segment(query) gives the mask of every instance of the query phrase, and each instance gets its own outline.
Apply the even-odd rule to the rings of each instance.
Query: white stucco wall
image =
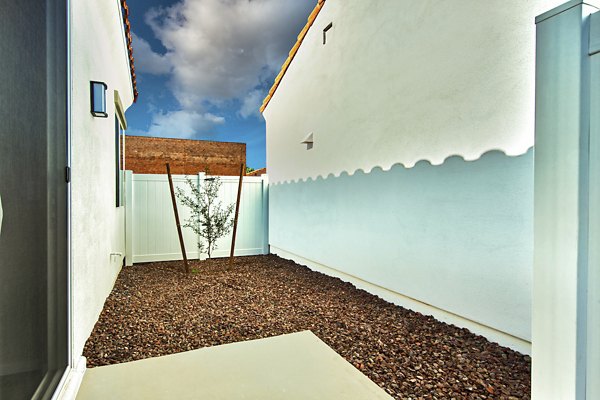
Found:
[[[116,207],[115,168],[115,117],[114,91],[118,89],[124,108],[129,107],[133,101],[128,58],[124,35],[119,0],[85,1],[70,2],[71,101],[72,201],[71,209],[72,227],[72,319],[73,337],[72,350],[74,359],[81,355],[83,347],[101,311],[103,304],[111,289],[122,264],[122,257],[110,257],[111,253],[125,254],[125,209]],[[93,117],[90,112],[90,80],[105,82],[108,86],[107,95],[107,106],[108,118]]]
[[[485,153],[478,161],[467,162],[458,157],[451,157],[440,167],[422,161],[412,168],[395,166],[387,172],[377,168],[366,174],[362,172],[321,179],[270,185],[269,239],[272,252],[305,264],[297,256],[376,285],[435,309],[417,311],[433,315],[440,319],[449,313],[462,317],[462,321],[451,321],[475,332],[527,353],[531,336],[531,268],[533,253],[533,150],[524,155],[512,158],[498,152]],[[393,302],[414,309],[413,305],[392,297]]]
[[[267,166],[270,178],[269,241],[273,252],[329,268],[397,294],[425,306],[437,318],[452,313],[454,323],[482,328],[477,333],[524,352],[530,352],[533,231],[533,164],[535,85],[535,16],[563,2],[559,0],[520,1],[389,1],[327,0],[264,112],[267,125]],[[312,132],[315,146],[309,150],[301,142]],[[323,30],[331,21],[334,27],[327,32],[327,43],[323,46]]]
[[[271,183],[349,172],[362,169],[367,172],[377,165],[386,170],[397,162],[411,168],[419,159],[441,164],[450,155],[459,155],[470,161],[490,150],[501,150],[510,155],[524,154],[534,143],[534,92],[535,16],[563,2],[563,0],[455,1],[426,0],[418,1],[391,1],[327,0],[273,97],[264,112],[267,123],[267,159]],[[314,148],[308,152],[300,142],[310,133],[314,134]],[[327,45],[322,45],[322,31],[331,21],[334,27],[327,33]]]

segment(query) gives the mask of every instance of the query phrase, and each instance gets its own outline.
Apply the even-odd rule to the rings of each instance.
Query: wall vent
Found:
[[[323,30],[323,45],[327,44],[326,43],[327,37],[326,39],[327,34],[327,30],[328,32],[333,26],[332,22],[330,22]]]
[[[308,150],[312,149],[314,144],[313,133],[310,133],[301,143],[306,145],[306,150]]]

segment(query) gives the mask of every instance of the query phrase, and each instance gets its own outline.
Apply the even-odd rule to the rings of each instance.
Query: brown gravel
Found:
[[[293,262],[270,255],[236,258],[233,266],[229,267],[225,258],[193,263],[198,272],[188,275],[181,272],[181,262],[141,264],[123,268],[84,350],[89,367],[118,363],[239,341],[262,338],[309,329],[342,356],[397,399],[530,399],[530,357],[492,343],[464,329],[439,322],[430,317],[396,306],[340,280],[310,270]]]

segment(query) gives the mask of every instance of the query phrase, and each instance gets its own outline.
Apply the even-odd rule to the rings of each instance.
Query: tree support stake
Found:
[[[234,253],[237,229],[238,217],[241,197],[243,178],[244,173],[245,169],[245,164],[241,162],[240,167],[239,181],[238,188],[236,206],[235,211],[234,222],[231,247],[229,264],[231,265],[233,262]]]
[[[171,196],[175,218],[178,234],[181,249],[186,273],[190,272],[186,253],[180,221],[177,206],[175,193],[170,169],[170,164],[166,162],[166,167],[170,189]]]

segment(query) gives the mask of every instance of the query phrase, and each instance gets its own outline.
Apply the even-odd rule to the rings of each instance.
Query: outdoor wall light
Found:
[[[106,92],[107,86],[104,82],[90,81],[91,101],[91,114],[96,117],[100,117],[104,118],[108,117],[106,110]]]

